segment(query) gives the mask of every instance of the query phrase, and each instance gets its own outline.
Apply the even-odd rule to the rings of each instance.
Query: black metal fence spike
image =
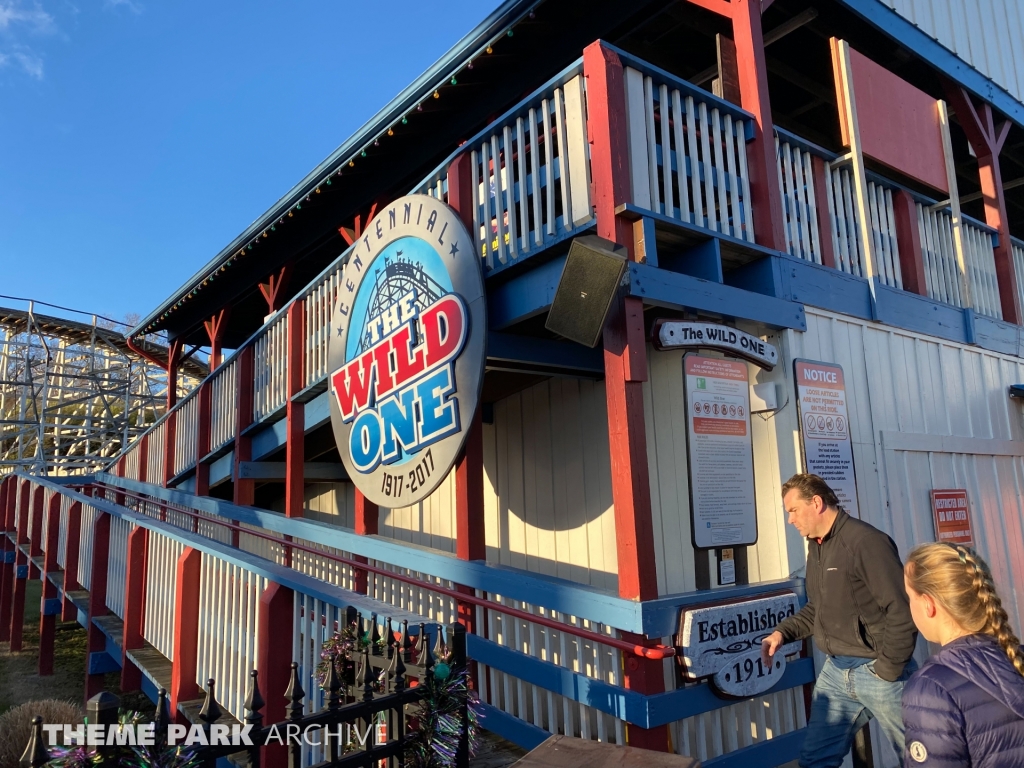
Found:
[[[364,633],[364,624],[363,617],[361,612],[357,612],[355,620],[355,628],[356,634],[359,640],[363,639]]]
[[[387,617],[385,621],[385,630],[386,654],[389,659],[393,657],[396,643],[392,621],[391,617]]]
[[[327,661],[327,672],[324,684],[328,692],[328,708],[333,710],[339,708],[341,704],[341,699],[339,692],[342,684],[340,675],[338,673],[335,658],[329,657]]]
[[[258,671],[253,669],[250,673],[250,682],[246,696],[243,705],[246,711],[245,722],[254,726],[254,729],[261,727],[263,715],[260,711],[265,706],[265,702],[261,694],[258,684]]]
[[[382,637],[377,619],[377,614],[374,612],[371,616],[371,621],[372,625],[371,630],[371,647],[373,655],[381,655],[380,644]]]
[[[285,692],[285,697],[290,701],[286,708],[290,720],[298,720],[302,717],[303,711],[303,701],[305,697],[305,693],[301,685],[299,671],[299,666],[297,662],[292,662],[291,667],[291,675],[288,687]]]
[[[404,690],[406,686],[406,676],[407,670],[402,653],[395,653],[393,663],[390,672],[392,687],[395,692],[399,692]]]
[[[158,688],[158,696],[154,718],[155,736],[159,746],[164,746],[170,721],[167,691],[164,687]]]
[[[42,717],[37,716],[32,719],[32,732],[28,743],[20,759],[20,765],[24,768],[42,768],[49,762],[50,758],[44,739],[42,727]]]
[[[420,654],[417,658],[417,664],[429,670],[434,666],[434,659],[433,654],[430,648],[429,638],[426,632],[426,625],[421,622],[420,627],[422,650]]]
[[[215,680],[211,677],[208,681],[206,693],[203,705],[198,715],[201,720],[207,725],[207,729],[223,716],[223,712],[216,699],[215,690]]]
[[[408,620],[403,618],[402,625],[401,636],[399,642],[403,657],[404,662],[408,664],[411,660],[412,645],[408,630]]]
[[[374,692],[373,688],[376,680],[376,672],[371,663],[370,656],[370,650],[367,646],[363,651],[362,666],[362,672],[360,681],[363,691],[363,700],[368,701],[372,700]]]
[[[447,648],[444,637],[444,627],[438,625],[436,641],[434,647],[433,652],[435,659],[441,659],[445,657],[447,653]]]

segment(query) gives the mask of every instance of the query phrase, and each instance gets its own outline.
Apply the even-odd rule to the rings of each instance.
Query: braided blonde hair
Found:
[[[1019,647],[1019,642],[1010,625],[1008,616],[996,591],[988,565],[974,550],[964,546],[945,543],[929,543],[917,547],[909,554],[905,568],[906,581],[916,593],[928,595],[943,607],[966,632],[986,634],[996,639],[1019,674],[1024,675],[1024,656]]]

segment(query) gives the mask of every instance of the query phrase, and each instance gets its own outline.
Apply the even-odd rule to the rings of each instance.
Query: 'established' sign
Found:
[[[707,606],[683,611],[677,643],[683,649],[679,660],[685,667],[687,676],[693,679],[717,675],[721,671],[740,662],[739,672],[746,683],[749,678],[746,662],[749,654],[760,653],[761,641],[775,630],[779,623],[800,609],[795,593],[784,593],[764,598]],[[775,657],[798,653],[801,643],[791,643],[780,648]],[[760,679],[778,681],[778,670],[774,674],[762,675]]]

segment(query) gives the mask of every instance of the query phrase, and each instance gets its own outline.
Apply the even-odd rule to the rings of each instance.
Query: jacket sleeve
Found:
[[[788,643],[807,638],[813,635],[816,610],[814,604],[809,601],[798,612],[782,621],[776,628],[783,636],[784,642]]]
[[[859,576],[864,582],[885,617],[885,626],[874,670],[879,677],[888,681],[895,681],[902,673],[905,666],[912,656],[916,645],[917,631],[912,618],[904,585],[903,567],[895,544],[887,535],[880,534],[865,541],[857,550]]]
[[[960,768],[971,764],[965,735],[963,714],[945,689],[929,678],[916,674],[906,684],[902,699],[902,712],[905,728],[905,741],[904,768]]]

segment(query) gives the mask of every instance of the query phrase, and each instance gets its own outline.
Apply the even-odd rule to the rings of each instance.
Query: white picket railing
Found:
[[[1024,242],[1014,239],[1011,240],[1011,248],[1013,260],[1014,271],[1016,276],[1018,311],[1024,306]]]
[[[815,191],[812,154],[807,150],[775,137],[778,178],[783,198],[787,250],[791,255],[822,265],[822,258]]]
[[[198,428],[199,404],[199,390],[197,389],[175,410],[175,432],[174,465],[173,474],[178,475],[196,464],[196,455]]]
[[[330,337],[330,326],[333,310],[343,278],[343,267],[339,261],[305,294],[306,346],[305,355],[304,386],[308,387],[319,382],[328,375],[328,348]]]
[[[123,619],[124,615],[125,590],[127,574],[127,559],[128,537],[135,526],[127,520],[119,517],[111,517],[108,556],[106,606],[116,616]]]
[[[135,480],[140,479],[140,459],[142,455],[141,448],[141,441],[137,439],[125,452],[124,459],[124,463],[125,477]]]
[[[80,523],[79,558],[77,580],[82,589],[91,590],[91,568],[94,538],[95,523],[98,513],[94,507],[88,504],[82,504]]]
[[[590,176],[583,76],[577,72],[562,84],[546,88],[529,98],[515,111],[493,125],[481,136],[469,143],[471,163],[471,188],[477,192],[473,208],[473,231],[487,272],[515,262],[559,238],[588,224],[593,218],[590,200]],[[444,185],[432,176],[419,191],[443,194]]]
[[[624,72],[630,164],[632,201],[637,207],[754,243],[753,217],[746,152],[747,125],[753,116],[665,73],[654,77],[627,65]]]
[[[969,221],[962,224],[965,274],[961,272],[955,248],[951,213],[947,208],[939,211],[918,202],[916,208],[924,262],[926,283],[929,297],[961,308],[971,305],[976,312],[1001,319],[1002,313],[995,267],[993,240],[990,233]]]
[[[176,597],[175,585],[178,560],[184,550],[184,544],[151,531],[148,540],[146,596],[143,637],[167,659],[173,661],[173,638]]]
[[[210,450],[215,451],[233,440],[235,436],[237,417],[237,401],[238,383],[237,378],[238,362],[236,357],[220,367],[209,383],[211,389],[210,396],[211,418]]]
[[[286,404],[287,395],[287,314],[281,313],[264,331],[256,341],[254,347],[254,420],[259,422]]]
[[[260,597],[267,584],[265,578],[204,552],[201,566],[197,682],[203,689],[211,678],[216,681],[216,696],[219,703],[239,721],[243,721],[245,714],[243,705],[249,683],[249,672],[256,668],[257,641]]]
[[[149,433],[147,448],[147,463],[146,472],[147,482],[159,485],[164,483],[164,462],[165,454],[164,435],[166,428],[166,419],[155,426]]]
[[[861,277],[866,277],[864,247],[861,236],[851,168],[848,163],[838,161],[826,165],[826,188],[836,265],[842,271]],[[903,286],[892,199],[892,190],[872,180],[867,183],[868,208],[877,280],[885,285],[902,290]]]

